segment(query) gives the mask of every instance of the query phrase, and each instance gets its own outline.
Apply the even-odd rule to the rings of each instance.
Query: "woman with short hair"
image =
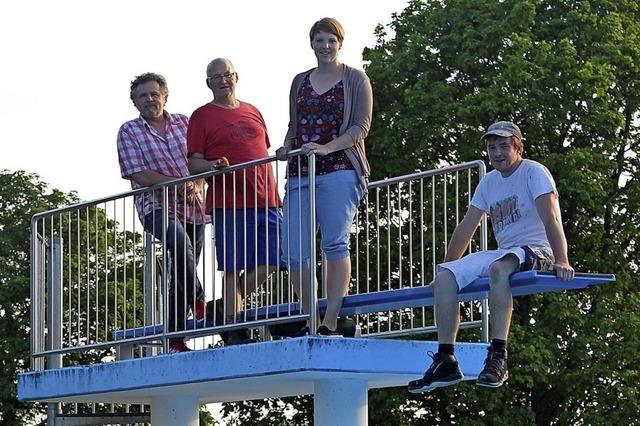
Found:
[[[326,259],[327,309],[317,332],[320,335],[338,335],[337,318],[350,281],[351,267],[349,248],[350,231],[359,203],[365,192],[370,170],[365,153],[364,140],[370,128],[372,112],[372,92],[369,80],[364,72],[338,62],[338,54],[344,40],[344,29],[336,19],[324,18],[313,24],[309,34],[311,46],[317,59],[317,67],[298,74],[293,80],[290,95],[290,122],[283,147],[278,150],[278,156],[283,158],[289,150],[301,148],[303,155],[289,159],[281,246],[283,261],[287,263],[295,288],[302,282],[303,300],[308,302],[309,276],[309,255],[310,239],[316,234],[309,229],[309,196],[307,154],[312,151],[315,155],[316,220],[321,234],[321,247]],[[299,334],[310,332],[307,325]],[[305,305],[304,310],[309,312],[310,306]]]

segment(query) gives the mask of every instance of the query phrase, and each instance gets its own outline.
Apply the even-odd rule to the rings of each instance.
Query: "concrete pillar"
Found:
[[[366,426],[368,422],[368,390],[366,381],[357,379],[334,379],[332,380],[319,380],[315,382],[314,389],[314,426]]]
[[[199,426],[199,401],[197,397],[191,396],[174,395],[176,396],[157,397],[153,398],[151,405],[151,424],[154,426],[173,426],[177,425],[186,426]]]

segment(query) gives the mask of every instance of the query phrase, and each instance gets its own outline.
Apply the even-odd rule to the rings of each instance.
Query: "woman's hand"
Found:
[[[327,146],[314,143],[307,143],[303,145],[302,144],[301,149],[302,153],[307,154],[311,152],[312,152],[317,155],[323,156],[327,155],[331,152]]]

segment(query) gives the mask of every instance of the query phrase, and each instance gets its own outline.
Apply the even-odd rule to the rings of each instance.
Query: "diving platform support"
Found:
[[[154,426],[198,425],[198,408],[200,404],[314,394],[314,425],[363,426],[368,424],[368,389],[404,386],[411,380],[421,377],[431,361],[426,354],[437,349],[437,343],[423,341],[348,338],[306,337],[186,352],[83,366],[46,370],[20,374],[18,386],[19,399],[23,401],[151,404],[151,421]],[[471,380],[479,375],[486,353],[486,343],[460,343],[456,353],[466,379]]]

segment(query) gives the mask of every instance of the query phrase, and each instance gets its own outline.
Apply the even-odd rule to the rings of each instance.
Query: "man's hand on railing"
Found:
[[[196,199],[199,192],[199,188],[197,184],[192,181],[188,181],[183,184],[177,185],[176,192],[177,201],[181,202],[185,198],[187,204],[193,203]]]
[[[187,182],[186,182],[185,186],[186,194],[186,202],[190,204],[193,203],[193,202],[196,197],[197,193],[195,184],[191,181]]]
[[[229,166],[229,162],[227,158],[226,157],[222,157],[217,160],[211,162],[212,164],[212,170],[216,170],[228,167]]]
[[[287,146],[282,146],[276,150],[276,158],[281,161],[286,160],[287,155],[291,150],[291,148]]]

